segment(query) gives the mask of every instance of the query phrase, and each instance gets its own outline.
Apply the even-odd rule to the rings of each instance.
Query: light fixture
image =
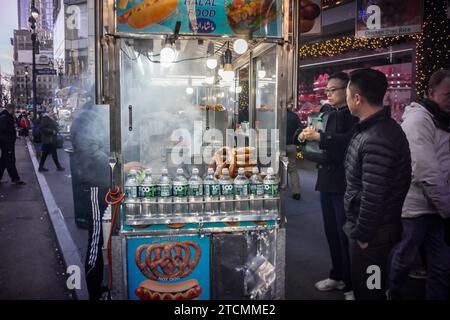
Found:
[[[265,78],[266,74],[266,73],[263,63],[261,63],[260,68],[260,70],[258,70],[258,75],[259,79],[261,79]]]
[[[189,95],[192,95],[194,91],[194,89],[192,87],[192,80],[190,76],[188,80],[188,85],[186,89],[186,93]]]
[[[220,67],[218,71],[218,75],[222,78],[223,78],[224,64],[224,55],[221,55],[220,60],[221,62]]]
[[[217,59],[214,55],[214,44],[211,40],[208,45],[207,54],[207,59],[206,63],[208,68],[210,69],[214,69],[217,67],[218,63]]]
[[[235,92],[239,94],[240,93],[242,92],[242,88],[243,87],[240,86],[236,87],[236,88]]]
[[[238,39],[234,41],[233,46],[234,51],[238,54],[244,54],[248,49],[248,44],[246,40],[242,39]]]
[[[174,62],[176,56],[176,52],[175,51],[170,43],[166,43],[164,48],[161,50],[160,55],[160,62],[164,64],[169,64]]]
[[[226,51],[225,50],[224,61],[224,70],[222,74],[222,77],[224,81],[229,82],[233,81],[235,74],[235,73],[232,67],[232,53],[230,49],[229,48],[229,41],[228,43],[228,47]]]
[[[32,7],[31,10],[31,16],[36,20],[39,16],[40,13],[39,12],[35,7]]]

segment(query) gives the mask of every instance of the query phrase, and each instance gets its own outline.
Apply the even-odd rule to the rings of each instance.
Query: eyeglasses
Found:
[[[325,94],[332,94],[338,90],[346,89],[346,87],[343,87],[339,88],[327,88],[324,90]]]

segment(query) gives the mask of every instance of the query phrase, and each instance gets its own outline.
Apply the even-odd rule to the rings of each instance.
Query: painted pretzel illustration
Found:
[[[144,244],[138,247],[135,253],[135,261],[142,274],[148,278],[154,280],[166,279],[183,278],[191,274],[197,265],[201,255],[201,251],[199,245],[192,241],[185,241],[181,242],[172,242],[160,244],[151,244],[153,245]],[[191,262],[192,255],[193,257]]]

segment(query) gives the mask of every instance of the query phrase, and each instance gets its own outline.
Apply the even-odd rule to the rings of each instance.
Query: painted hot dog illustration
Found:
[[[163,20],[172,14],[176,9],[178,5],[178,0],[145,0],[140,3],[118,17],[118,22],[122,24],[126,23],[131,27],[135,29],[141,29],[153,24],[157,23]],[[122,5],[126,8],[125,2]]]

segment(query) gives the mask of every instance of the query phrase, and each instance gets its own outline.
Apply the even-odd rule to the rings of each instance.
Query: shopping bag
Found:
[[[318,141],[306,141],[304,146],[302,149],[303,158],[313,162],[320,163],[326,163],[327,159],[327,155],[325,150],[320,149]],[[308,115],[308,126],[312,126],[318,131],[325,132],[328,119],[330,112],[315,112]]]

